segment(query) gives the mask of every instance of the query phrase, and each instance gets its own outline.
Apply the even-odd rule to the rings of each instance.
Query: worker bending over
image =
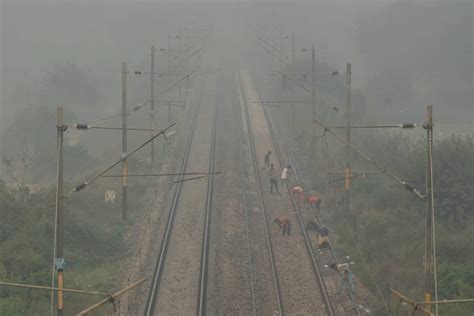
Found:
[[[290,218],[286,215],[283,215],[278,218],[274,219],[274,223],[278,224],[283,236],[290,236],[291,232],[291,222]]]
[[[339,272],[341,274],[341,278],[339,284],[337,295],[339,295],[341,290],[347,284],[349,287],[353,296],[356,294],[355,290],[355,286],[353,280],[353,274],[351,270],[349,268],[350,263],[341,263],[343,264],[331,263],[330,268],[334,270]]]
[[[329,241],[328,237],[329,233],[328,229],[325,227],[320,227],[318,231],[317,238],[317,239],[318,248],[324,248],[329,246]]]
[[[304,190],[302,186],[295,186],[292,188],[292,192],[295,197],[296,201],[298,202],[298,206],[300,207],[305,205],[305,201]]]
[[[308,203],[311,207],[313,211],[320,211],[320,207],[322,202],[321,198],[318,195],[314,194],[310,194],[308,197]]]

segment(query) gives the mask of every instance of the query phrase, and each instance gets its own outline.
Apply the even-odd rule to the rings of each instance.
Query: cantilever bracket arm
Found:
[[[131,284],[115,293],[110,295],[102,300],[75,315],[78,316],[83,316],[109,302],[114,302],[116,298],[117,298],[134,288],[141,284],[147,280],[147,278],[143,278]]]

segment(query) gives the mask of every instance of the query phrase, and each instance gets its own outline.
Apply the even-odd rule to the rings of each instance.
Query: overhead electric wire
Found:
[[[205,175],[216,174],[220,174],[220,172],[187,172],[183,173],[167,173],[147,174],[137,174],[127,175],[127,177],[140,177],[159,176],[168,176],[187,175]],[[123,175],[103,175],[100,177],[123,177]]]
[[[293,78],[289,76],[283,72],[279,71],[275,71],[278,73],[279,73],[285,77],[283,78],[287,78],[294,82],[296,85],[303,89],[307,92],[312,95],[312,91],[306,87],[294,78]],[[333,105],[331,105],[325,100],[319,97],[318,99],[318,103],[321,104],[323,104],[327,106],[333,110],[341,114],[344,113],[343,111],[339,110],[339,108]],[[291,101],[287,103],[306,103],[306,101],[294,102]],[[309,102],[307,103],[313,103],[311,102],[313,101]]]
[[[123,113],[119,113],[109,116],[101,118],[91,121],[90,121],[85,124],[91,124],[107,120],[117,117],[121,116],[122,114]]]
[[[129,128],[115,127],[95,126],[89,124],[85,124],[81,123],[79,124],[70,125],[66,125],[67,127],[71,127],[75,128],[79,130],[95,129],[110,130],[121,130],[140,131],[150,131],[159,132],[163,131],[158,129],[140,128]]]
[[[355,126],[351,125],[350,127],[351,129],[360,128],[366,129],[375,128],[395,128],[410,129],[418,127],[419,125],[411,123],[402,123],[404,124],[386,125],[371,125],[359,126]],[[335,129],[345,129],[348,127],[346,126],[332,126],[326,128]]]
[[[264,38],[264,37],[257,34],[258,32],[258,31],[254,29],[255,33],[255,35],[259,41],[260,40],[263,43],[270,47],[272,49],[268,49],[267,47],[267,51],[279,59],[284,63],[289,64],[289,61],[287,57],[277,53],[275,53],[279,51],[278,50],[275,46],[265,39]]]
[[[159,91],[159,95],[163,94],[167,92],[177,86],[184,80],[190,77],[195,72],[195,70],[185,75],[175,82],[173,83],[169,86],[160,92]]]
[[[276,71],[276,72],[281,74],[286,78],[290,79],[291,80],[297,85],[304,90],[312,95],[313,94],[312,90],[308,89],[305,85],[301,83],[294,78],[293,78],[289,75],[281,71]],[[267,52],[275,56],[280,59],[284,59],[282,60],[287,64],[290,62],[274,52],[277,51],[277,50],[273,45],[269,43],[260,36],[256,35],[258,39],[274,49],[275,51],[274,51],[267,49]],[[338,112],[340,112],[338,108],[330,105],[325,102],[323,103],[328,106],[334,110]],[[312,82],[312,81],[309,77],[305,76],[306,80],[310,82]],[[258,32],[255,28],[250,25],[249,25],[257,34]],[[288,102],[291,103],[299,103],[297,102]],[[319,99],[320,104],[321,103],[321,99]]]
[[[107,120],[114,119],[112,118],[120,117],[122,114],[122,112],[109,116],[104,117],[94,120],[83,123],[84,124],[89,125],[87,124],[92,124],[100,122]],[[143,103],[140,104],[131,110],[127,111],[126,115],[129,116],[131,113],[136,111],[145,105],[146,105],[152,101],[148,100]]]
[[[172,123],[172,124],[157,134],[153,136],[145,142],[128,154],[123,157],[122,158],[111,165],[97,175],[93,177],[89,180],[84,182],[78,186],[73,189],[72,192],[77,192],[83,189],[88,185],[92,183],[97,180],[97,179],[126,159],[134,154],[145,146],[159,136],[162,135],[169,129],[177,123]]]
[[[269,49],[264,47],[264,48],[267,52],[281,60],[282,60],[282,62],[288,64],[288,61],[284,59],[283,58],[283,61],[281,56],[277,54],[273,51]]]
[[[184,108],[186,107],[187,99],[188,92],[189,88],[190,81],[190,77],[188,76],[186,83],[186,89],[184,94],[184,98],[183,107]]]
[[[312,94],[312,90],[309,89],[294,78],[293,78],[290,76],[281,71],[277,71],[277,73],[279,73],[285,77],[291,80],[297,85],[303,89],[307,92],[311,94]]]
[[[426,196],[406,182],[402,180],[394,174],[389,171],[378,163],[373,159],[353,145],[341,137],[339,136],[317,120],[314,120],[314,122],[324,129],[325,132],[327,132],[343,143],[348,146],[356,152],[361,156],[373,164],[397,182],[407,189],[413,192],[421,199],[425,199]]]
[[[173,181],[173,184],[181,182],[184,182],[193,180],[202,179],[206,177],[204,176],[197,176],[199,177],[194,177],[190,178],[177,180]]]
[[[382,291],[379,285],[373,269],[371,265],[365,258],[362,252],[357,243],[357,239],[355,234],[350,228],[344,216],[342,216],[343,222],[353,242],[354,246],[359,254],[360,257],[363,261],[369,273],[371,279],[376,288],[379,298],[382,302],[386,310],[390,313],[390,308],[385,297],[384,296]],[[325,134],[323,134],[324,142],[323,147],[324,145],[324,154],[327,161],[328,166],[328,170],[334,169],[334,165],[333,161],[329,157],[329,149]],[[335,186],[334,188],[334,197],[337,201],[337,194]],[[336,201],[336,207],[339,208],[339,205]]]

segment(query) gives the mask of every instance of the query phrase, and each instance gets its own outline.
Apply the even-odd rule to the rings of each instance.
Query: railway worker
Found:
[[[264,165],[263,169],[266,170],[270,168],[270,157],[272,153],[272,151],[268,151],[266,155],[264,157]]]
[[[267,172],[268,178],[269,176],[270,186],[270,193],[273,194],[273,187],[275,187],[276,191],[277,194],[281,195],[280,191],[279,193],[277,178],[277,174],[273,164],[270,164],[270,167],[268,171]]]
[[[339,295],[341,290],[347,284],[349,287],[353,296],[354,295],[356,294],[354,281],[353,280],[353,274],[351,270],[349,269],[350,263],[341,263],[343,264],[331,263],[330,268],[340,273],[341,274],[341,278],[339,284],[337,295]]]
[[[320,209],[320,206],[322,202],[322,201],[319,195],[315,194],[316,193],[311,193],[308,197],[308,203],[311,207],[313,211],[316,211],[316,209],[319,213]]]
[[[292,187],[292,192],[296,199],[299,205],[300,206],[301,206],[305,205],[305,201],[304,190],[302,186],[297,186],[299,185]]]
[[[283,168],[280,179],[281,181],[281,186],[283,187],[289,183],[289,172],[291,169],[291,167],[292,166],[288,165],[284,168]]]
[[[274,219],[274,223],[275,223],[279,225],[279,229],[282,230],[282,235],[285,236],[290,236],[291,232],[291,221],[289,217],[286,215],[284,215]]]
[[[329,230],[325,227],[320,227],[318,231],[317,238],[318,249],[319,248],[323,248],[329,246],[329,238],[328,240]]]
[[[309,220],[306,224],[306,230],[315,230],[313,231],[318,232],[320,228],[320,227],[315,221],[311,220]]]

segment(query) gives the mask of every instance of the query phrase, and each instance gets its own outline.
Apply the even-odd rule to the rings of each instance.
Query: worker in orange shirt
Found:
[[[278,224],[283,236],[290,236],[291,232],[291,221],[289,217],[286,215],[284,215],[274,219],[274,223]]]

